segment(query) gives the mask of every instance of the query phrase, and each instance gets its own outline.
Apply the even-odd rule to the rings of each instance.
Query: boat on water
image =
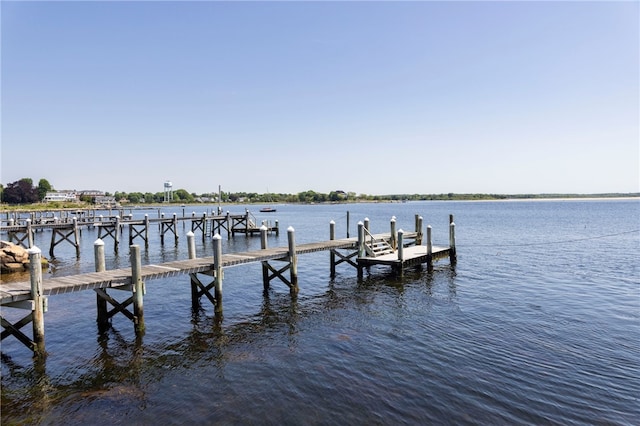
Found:
[[[271,207],[265,207],[258,210],[261,212],[276,212],[276,209]]]

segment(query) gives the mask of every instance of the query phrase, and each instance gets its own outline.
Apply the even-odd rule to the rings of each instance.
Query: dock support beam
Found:
[[[289,257],[289,261],[291,266],[290,273],[290,291],[292,296],[298,294],[298,280],[297,261],[297,257],[295,239],[295,233],[294,228],[290,226],[287,230],[288,237]]]
[[[31,296],[34,303],[32,314],[33,336],[33,342],[32,349],[36,357],[41,358],[46,356],[45,347],[44,315],[46,299],[43,294],[42,279],[41,250],[34,246],[28,250],[30,262]]]
[[[336,267],[335,258],[335,251],[331,249],[330,254],[330,276],[331,278],[335,277],[335,265]],[[335,240],[335,223],[332,219],[332,221],[330,221],[330,240]]]
[[[455,243],[455,224],[453,220],[453,215],[451,214],[449,218],[450,223],[449,226],[449,235],[450,257],[450,262],[451,264],[455,264],[457,260],[456,250]]]
[[[285,266],[279,269],[275,269],[268,261],[262,261],[263,271],[263,280],[265,293],[269,288],[269,284],[271,280],[277,277],[289,287],[291,296],[295,297],[299,291],[298,284],[297,261],[297,257],[295,241],[295,232],[293,227],[289,227],[287,230],[288,234],[288,251],[286,255],[275,260],[287,262]],[[282,274],[288,270],[290,273],[290,278],[288,279]],[[266,237],[267,230],[261,231],[261,235],[263,232]],[[266,248],[266,240],[264,243],[263,249]]]
[[[196,274],[192,273],[188,275],[190,275],[190,283],[192,304],[192,308],[196,311],[199,309],[200,305],[199,300],[197,280]],[[187,236],[188,254],[188,259],[196,259],[195,240],[195,235],[193,231],[189,231],[186,235]],[[203,220],[203,224],[205,223]]]
[[[66,240],[75,246],[76,250],[76,255],[79,256],[80,255],[80,251],[79,230],[76,217],[73,217],[72,224],[69,228],[66,226],[62,228],[54,227],[52,229],[52,235],[50,249],[49,253],[51,257],[54,257],[54,247],[58,244]],[[72,241],[68,238],[72,235],[74,236],[74,241]],[[56,236],[60,235],[60,239],[56,241]]]
[[[429,271],[433,268],[433,256],[432,235],[432,229],[431,225],[428,225],[427,228],[426,238],[427,240],[427,265]]]
[[[140,247],[137,245],[130,245],[130,256],[132,272],[133,307],[135,331],[137,335],[144,333],[145,329],[143,303],[143,299],[145,288],[141,276],[141,260]]]
[[[269,288],[269,267],[267,261],[263,261],[262,264],[263,287],[265,294]],[[264,250],[268,248],[267,234],[268,228],[263,224],[260,229],[261,243],[261,249]]]
[[[219,234],[215,234],[213,238],[214,264],[214,272],[215,294],[215,314],[222,314],[222,285],[223,279],[222,256],[222,246],[221,237]]]
[[[214,294],[211,293],[211,289],[216,285],[216,278],[205,285],[199,278],[197,273],[189,273],[190,280],[192,307],[195,314],[201,307],[200,300],[201,296],[206,296],[214,306],[214,311],[218,313],[217,308],[219,305],[221,310],[221,279],[218,286],[214,290]],[[187,232],[188,253],[189,259],[196,259],[195,238],[195,234],[191,231]],[[213,237],[214,245],[214,263],[217,256],[220,256],[221,250],[221,241],[219,251],[216,253],[216,236]],[[203,271],[202,275],[215,275],[215,268],[208,273]],[[214,234],[216,235],[220,238],[219,234]]]
[[[397,234],[397,251],[398,265],[395,272],[402,276],[404,271],[404,230],[400,229]]]
[[[108,329],[109,325],[109,318],[107,304],[107,300],[102,297],[99,293],[96,294],[97,314],[97,323],[99,332],[102,333]],[[95,272],[104,272],[106,269],[104,243],[101,239],[97,239],[94,243]]]
[[[362,222],[358,222],[357,226],[358,232],[358,258],[365,257],[365,247],[364,249],[365,241],[365,224]],[[363,278],[363,268],[358,261],[357,274],[358,278]],[[364,219],[367,221],[366,223],[368,226],[368,219]]]

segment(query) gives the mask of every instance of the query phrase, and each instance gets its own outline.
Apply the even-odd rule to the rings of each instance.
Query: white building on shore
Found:
[[[78,198],[76,192],[69,191],[67,192],[47,192],[42,202],[77,202]]]

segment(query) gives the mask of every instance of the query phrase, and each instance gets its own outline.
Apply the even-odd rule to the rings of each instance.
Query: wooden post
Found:
[[[362,222],[358,222],[357,227],[358,225],[358,257],[364,257],[365,255],[365,251],[364,247],[365,241],[365,226]]]
[[[103,272],[106,270],[106,266],[104,248],[104,243],[102,239],[97,239],[94,243],[94,250],[95,272]]]
[[[32,349],[36,357],[40,358],[46,356],[45,347],[45,343],[44,316],[46,299],[43,294],[42,277],[41,250],[38,247],[34,246],[27,250],[29,256],[30,264],[31,297],[33,301],[32,319],[33,333],[33,345]]]
[[[109,326],[107,301],[96,292],[97,318],[98,329],[100,333],[104,332]],[[94,250],[95,272],[104,272],[106,269],[105,254],[104,243],[101,239],[97,239],[94,243]]]
[[[349,238],[349,231],[350,219],[350,215],[349,211],[347,211],[346,216],[346,222],[347,220],[346,227],[346,237]]]
[[[26,221],[27,227],[27,232],[28,248],[30,248],[34,246],[34,239],[32,227],[32,223],[31,219],[27,219]]]
[[[187,236],[188,254],[189,259],[195,259],[196,257],[195,239],[195,235],[192,231],[188,231],[186,235]]]
[[[422,228],[423,224],[423,220],[422,216],[418,215],[416,215],[416,226],[415,231],[417,234],[416,245],[421,245],[422,243],[423,237]]]
[[[55,238],[57,234],[57,230],[54,228],[52,229],[51,230],[51,240],[49,253],[50,257],[54,258],[54,248],[56,244]]]
[[[455,223],[452,221],[449,226],[449,234],[450,256],[450,261],[453,265],[456,261],[457,257],[456,253],[455,232]]]
[[[173,213],[173,219],[172,223],[173,223],[174,239],[176,246],[178,243],[178,239],[179,239],[178,235],[177,220],[177,214],[175,213]]]
[[[335,254],[334,249],[330,250],[330,275],[332,278],[335,277],[335,267],[336,269],[335,260]],[[331,220],[329,224],[330,224],[330,240],[335,240],[335,221]]]
[[[198,287],[196,281],[196,273],[190,274],[190,283],[191,291],[192,307],[195,312],[200,306],[198,298]],[[196,259],[195,238],[194,232],[190,231],[185,235],[187,236],[188,254],[189,259]]]
[[[279,222],[276,218],[275,222],[275,226],[274,224],[275,228],[276,236],[279,236]]]
[[[222,256],[222,250],[221,237],[217,232],[213,237],[214,272],[215,284],[215,293],[214,297],[216,302],[215,307],[215,313],[218,314],[222,313],[222,285],[223,279]]]
[[[295,239],[295,233],[294,228],[290,226],[287,230],[288,237],[289,259],[291,265],[290,272],[290,276],[291,286],[290,291],[292,296],[298,293],[298,280],[297,261],[297,257]]]
[[[114,249],[117,254],[120,240],[120,217],[116,215],[115,219],[114,240],[115,241],[114,245]]]
[[[263,261],[262,264],[263,288],[266,293],[269,288],[269,270],[267,261]],[[260,229],[261,243],[261,249],[266,250],[268,241],[267,236],[268,228],[263,224]]]
[[[207,222],[208,222],[207,218],[207,214],[205,211],[202,215],[202,240],[204,243],[207,233]],[[211,226],[213,230],[214,219],[212,219],[211,222],[212,225]]]
[[[130,257],[132,272],[133,309],[134,311],[134,324],[136,335],[144,334],[145,328],[144,318],[143,301],[144,292],[145,290],[141,275],[141,257],[139,245],[130,245]]]
[[[394,216],[393,215],[390,221],[390,232],[391,246],[393,250],[397,250],[398,249],[398,245],[396,235],[396,217]]]
[[[148,247],[149,245],[149,235],[150,219],[148,214],[145,214],[144,217],[144,224],[145,230],[144,228],[145,242],[145,247]]]
[[[365,230],[364,232],[365,227],[363,222],[358,222],[357,226],[358,232],[358,258],[364,257],[365,253],[364,244],[365,246]],[[362,268],[358,262],[357,273],[358,278],[362,278],[363,274]]]
[[[397,248],[398,260],[403,261],[404,259],[404,246],[403,248],[404,230],[400,229],[397,234]]]
[[[78,226],[78,218],[74,216],[72,220],[73,224],[73,236],[76,248],[76,256],[80,256],[80,229]]]
[[[427,232],[426,236],[427,242],[427,265],[429,269],[432,268],[433,264],[432,257],[433,248],[432,243],[432,229],[431,225],[427,225]]]

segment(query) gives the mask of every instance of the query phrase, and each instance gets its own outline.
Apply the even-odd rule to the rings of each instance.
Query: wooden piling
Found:
[[[100,333],[104,332],[109,326],[109,318],[108,313],[107,300],[98,293],[96,293],[97,317],[97,324]],[[106,271],[104,243],[101,239],[97,239],[94,243],[94,249],[95,271],[98,272],[102,272]]]
[[[390,221],[390,236],[391,241],[390,241],[392,249],[394,250],[398,249],[397,235],[396,232],[396,217],[394,216],[393,215]]]
[[[350,217],[350,213],[351,212],[347,211],[346,216],[346,237],[349,238],[349,233]]]
[[[432,234],[432,229],[431,225],[428,225],[427,228],[426,237],[427,241],[427,266],[430,270],[433,266],[433,255]]]
[[[199,300],[197,278],[196,274],[192,273],[190,275],[190,284],[191,292],[192,308],[195,310],[199,309],[200,305]],[[188,254],[189,259],[196,259],[195,235],[191,230],[185,235],[187,236]]]
[[[267,261],[263,261],[262,264],[263,288],[266,293],[269,288],[269,270]],[[260,229],[261,243],[261,249],[264,250],[268,248],[268,243],[267,236],[268,228],[263,224]]]
[[[221,236],[216,233],[213,237],[214,272],[215,288],[215,313],[218,314],[222,313],[222,285],[223,279],[222,256],[222,249]]]
[[[117,254],[119,246],[121,229],[120,224],[120,217],[116,215],[115,219],[114,240],[114,250]]]
[[[287,230],[288,237],[289,259],[291,267],[290,270],[290,278],[291,284],[290,291],[292,295],[298,294],[298,278],[297,261],[297,257],[295,239],[295,233],[294,228],[290,226]]]
[[[188,258],[191,259],[195,259],[196,257],[195,236],[195,235],[192,231],[188,231],[186,235],[187,236],[188,254]]]
[[[134,324],[136,335],[144,334],[145,329],[143,304],[144,288],[144,283],[141,277],[141,257],[139,245],[130,245],[130,255],[132,280]]]
[[[449,242],[450,247],[449,249],[450,261],[453,265],[455,263],[457,258],[455,244],[455,223],[451,220],[449,227]]]
[[[174,239],[176,246],[178,243],[179,237],[177,227],[178,220],[177,219],[177,215],[175,212],[173,215],[173,220],[172,224],[174,233]]]
[[[32,320],[33,332],[33,344],[32,349],[36,357],[40,358],[46,356],[45,347],[45,340],[44,317],[46,299],[43,294],[42,277],[41,250],[36,246],[32,246],[28,251],[30,264],[31,298],[33,301]]]
[[[148,247],[149,243],[149,235],[150,219],[148,214],[145,214],[144,217],[145,224],[144,225],[144,231],[145,247]]]
[[[335,253],[333,250],[330,250],[330,275],[332,278],[335,277],[336,268]],[[335,223],[332,219],[330,222],[330,240],[335,240]]]
[[[365,224],[362,222],[358,222],[357,226],[358,232],[358,258],[361,258],[365,256]],[[357,274],[358,278],[362,278],[363,274],[363,269],[358,262],[357,270]]]
[[[27,234],[28,248],[30,248],[34,246],[34,239],[32,227],[32,222],[31,218],[26,220],[27,226]]]

